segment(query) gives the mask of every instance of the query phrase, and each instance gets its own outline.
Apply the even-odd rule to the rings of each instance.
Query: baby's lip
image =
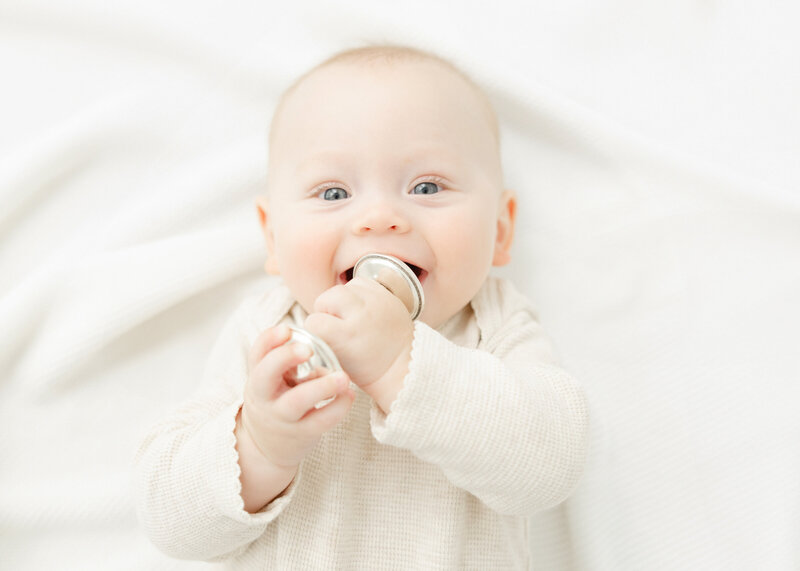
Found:
[[[410,268],[417,277],[422,284],[429,273],[425,269],[417,265],[398,256],[392,256],[399,259]],[[350,281],[353,277],[353,272],[355,265],[347,269],[339,275],[338,280],[340,284],[344,284]]]

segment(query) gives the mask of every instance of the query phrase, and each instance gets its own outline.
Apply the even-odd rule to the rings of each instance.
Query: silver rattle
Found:
[[[420,282],[415,273],[401,260],[389,255],[373,253],[365,255],[358,260],[353,269],[353,276],[371,279],[381,284],[401,301],[407,309],[412,320],[416,320],[424,308],[424,293]],[[329,373],[342,370],[341,366],[333,351],[328,344],[318,337],[301,328],[290,326],[291,336],[288,343],[300,343],[310,348],[312,352],[311,357],[286,374],[286,380],[291,384],[311,380]],[[314,408],[320,408],[334,399],[332,398],[317,403]]]
[[[422,311],[424,304],[424,292],[418,278],[408,265],[395,257],[383,254],[367,254],[358,260],[353,271],[354,277],[363,277],[377,281],[403,302],[407,309],[412,320],[416,320]]]

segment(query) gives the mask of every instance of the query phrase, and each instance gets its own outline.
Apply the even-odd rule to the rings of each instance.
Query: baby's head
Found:
[[[303,308],[311,312],[315,298],[334,285],[347,282],[356,261],[367,252],[386,253],[404,260],[418,273],[427,301],[420,319],[436,328],[464,307],[480,289],[492,265],[507,264],[513,235],[515,208],[514,194],[503,189],[497,124],[493,110],[483,92],[456,68],[435,56],[408,48],[374,47],[340,53],[303,76],[284,94],[273,119],[270,136],[268,190],[257,203],[268,247],[267,271],[280,275]]]

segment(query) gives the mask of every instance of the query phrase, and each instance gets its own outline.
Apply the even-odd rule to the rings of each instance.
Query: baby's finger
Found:
[[[321,434],[331,429],[339,423],[345,416],[350,409],[355,398],[355,394],[353,390],[348,387],[331,402],[320,409],[313,409],[304,416],[299,422],[300,425],[305,427],[309,432],[316,434]]]
[[[285,420],[292,422],[298,421],[315,408],[317,404],[328,399],[339,396],[347,391],[349,386],[349,379],[344,372],[338,371],[316,379],[303,382],[282,394],[275,403],[278,410],[282,411]],[[334,401],[321,408],[328,408]]]
[[[284,324],[283,324],[264,330],[255,340],[248,354],[248,360],[249,370],[253,370],[264,357],[268,353],[273,349],[285,343],[289,338],[291,334],[289,327]]]
[[[251,372],[250,376],[255,396],[268,399],[274,399],[288,389],[284,380],[284,375],[290,370],[307,360],[312,354],[312,350],[304,344],[291,342],[280,346],[267,353]]]
[[[327,342],[333,347],[331,343],[341,336],[337,333],[341,333],[344,323],[342,319],[327,313],[316,312],[309,314],[305,321],[304,326],[307,331]]]
[[[314,303],[313,312],[329,314],[338,317],[343,317],[364,303],[351,287],[350,289],[345,285],[337,285],[327,290],[318,296]]]

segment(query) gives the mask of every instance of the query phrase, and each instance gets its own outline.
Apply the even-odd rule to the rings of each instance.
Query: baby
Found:
[[[241,569],[479,569],[526,568],[528,553],[526,516],[565,500],[582,472],[588,421],[582,391],[554,362],[530,303],[507,282],[489,276],[490,268],[509,263],[516,208],[515,194],[503,188],[496,117],[484,93],[451,63],[411,48],[375,47],[342,52],[301,77],[283,96],[271,126],[267,192],[257,203],[268,252],[266,270],[281,277],[278,285],[242,306],[223,332],[209,361],[206,389],[149,433],[136,459],[140,518],[151,540],[174,557],[226,561]],[[426,303],[419,319],[413,322],[405,305],[378,282],[351,275],[355,262],[366,253],[385,253],[406,262],[422,283]],[[297,385],[287,381],[287,373],[310,357],[310,348],[289,341],[289,325],[303,327],[329,344],[344,369]]]

